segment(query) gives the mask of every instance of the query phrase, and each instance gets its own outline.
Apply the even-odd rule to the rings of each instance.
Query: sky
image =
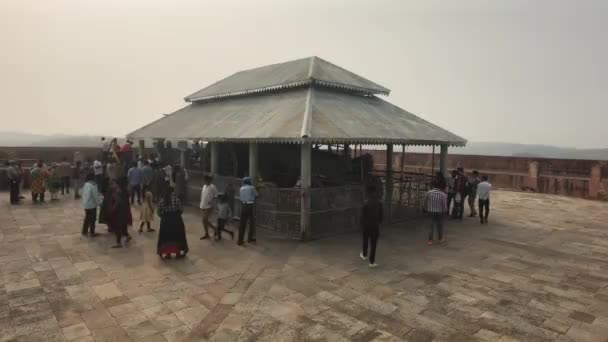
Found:
[[[215,1],[193,0],[0,0],[0,131],[20,131],[41,134],[97,134],[121,136],[186,105],[184,97],[239,70],[317,55],[393,90],[387,100],[469,140],[539,144],[579,147],[607,147],[608,110],[604,100],[608,94],[608,0],[462,0],[456,1],[434,0],[312,0],[302,1],[270,0]]]

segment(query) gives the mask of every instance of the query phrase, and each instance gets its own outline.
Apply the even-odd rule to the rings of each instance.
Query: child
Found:
[[[144,201],[141,206],[140,213],[140,218],[141,222],[140,226],[139,233],[142,233],[144,224],[148,225],[147,226],[147,232],[154,232],[154,229],[151,228],[151,222],[154,218],[154,213],[153,196],[150,191],[146,191],[144,197]]]
[[[97,186],[94,181],[94,174],[90,174],[86,176],[86,181],[83,187],[82,192],[82,205],[85,211],[85,217],[82,228],[82,235],[85,236],[89,235],[92,237],[99,235],[95,231],[95,225],[97,213],[97,208],[100,202],[100,197],[98,191]]]
[[[224,231],[230,234],[232,241],[234,238],[234,232],[230,231],[224,228],[226,224],[232,217],[232,211],[228,203],[227,198],[225,194],[218,195],[219,202],[217,206],[218,210],[218,223],[216,231],[216,240],[221,240],[221,232]]]

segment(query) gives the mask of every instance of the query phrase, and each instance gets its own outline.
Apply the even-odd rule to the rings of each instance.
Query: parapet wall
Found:
[[[462,167],[469,172],[476,169],[482,174],[488,175],[495,188],[522,191],[532,191],[591,199],[608,200],[608,161],[537,158],[468,155],[448,154],[448,170]],[[42,159],[48,162],[59,161],[66,157],[73,162],[75,153],[79,152],[80,157],[84,160],[97,158],[99,153],[98,148],[66,147],[0,147],[0,190],[7,190],[7,183],[4,168],[4,162],[11,159],[24,161],[24,166],[28,166],[36,160]],[[403,157],[404,171],[431,174],[433,168],[439,170],[439,154],[435,153],[434,162],[432,155],[427,153],[404,153],[398,152],[396,147],[393,159],[393,171],[400,171]],[[382,150],[368,150],[362,152],[372,154],[376,170],[384,170],[386,162],[386,153]]]
[[[468,155],[448,154],[448,170],[452,170],[458,167],[462,167],[469,173],[476,170],[483,174],[487,175],[495,188],[520,191],[530,191],[591,199],[608,200],[608,161],[537,158]],[[424,153],[403,153],[394,151],[393,160],[393,170],[397,172],[401,170],[401,164],[403,159],[405,171],[431,174],[433,165],[436,172],[439,168],[439,153],[434,154],[434,163],[432,154]],[[374,161],[375,169],[382,170],[386,169],[386,152],[382,150],[370,150],[362,152],[371,154]]]

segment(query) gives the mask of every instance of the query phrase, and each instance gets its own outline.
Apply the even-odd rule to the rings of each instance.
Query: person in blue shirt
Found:
[[[82,189],[82,205],[85,211],[85,217],[82,229],[82,235],[86,236],[88,233],[92,238],[98,235],[95,231],[95,225],[97,213],[97,208],[100,201],[100,197],[97,186],[95,182],[95,178],[94,174],[87,174],[85,183]]]
[[[252,243],[256,242],[255,225],[255,202],[258,195],[250,177],[245,177],[242,182],[244,183],[240,189],[241,211],[239,232],[238,241],[238,245],[243,245],[244,241],[245,230],[249,222],[248,242]]]
[[[130,201],[133,206],[136,194],[138,203],[141,204],[141,188],[143,181],[143,173],[142,169],[138,168],[137,163],[133,162],[131,167],[128,171],[127,175],[130,192]]]

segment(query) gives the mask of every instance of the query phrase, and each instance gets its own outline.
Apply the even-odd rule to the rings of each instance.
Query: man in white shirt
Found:
[[[218,191],[214,184],[212,184],[212,177],[207,174],[204,178],[204,185],[202,189],[201,199],[200,203],[200,207],[203,211],[202,220],[204,231],[204,235],[200,239],[202,240],[210,238],[209,233],[209,227],[216,229],[216,227],[212,224],[209,221],[210,216],[214,209],[216,204],[216,199],[218,195]]]
[[[490,196],[492,185],[488,181],[488,176],[484,175],[481,182],[477,186],[477,193],[479,208],[480,224],[488,224],[488,218],[490,207]]]

